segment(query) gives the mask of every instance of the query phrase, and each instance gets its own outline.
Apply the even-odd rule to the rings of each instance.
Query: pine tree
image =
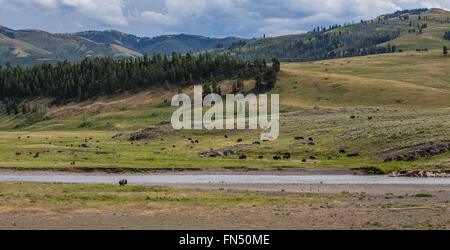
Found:
[[[237,94],[239,92],[237,87],[237,83],[235,82],[233,82],[232,91],[233,94]]]

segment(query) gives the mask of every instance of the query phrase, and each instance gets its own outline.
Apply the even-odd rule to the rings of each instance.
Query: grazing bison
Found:
[[[199,141],[200,140],[195,140],[195,144],[196,142],[198,145]]]
[[[75,162],[71,162],[70,166],[71,164],[72,166],[76,164]]]
[[[302,162],[306,162],[307,160],[306,159],[302,159]]]
[[[355,157],[359,156],[359,153],[351,153],[346,155],[349,157]]]
[[[262,156],[257,157],[261,160],[265,158]]]
[[[311,137],[307,138],[310,140],[308,141],[313,141],[315,140]]]
[[[224,138],[228,138],[228,135],[224,135]]]
[[[174,148],[176,148],[176,145],[171,146]]]
[[[124,179],[120,181],[119,180],[119,185],[122,186],[126,186],[128,183],[129,182],[125,179]]]
[[[317,158],[314,156],[310,156],[310,159],[315,160]]]
[[[291,154],[290,153],[286,153],[282,156],[284,157],[282,158],[286,160],[291,158]]]
[[[239,143],[243,141],[243,139],[238,139],[237,142]]]
[[[367,120],[373,120],[373,117],[371,116],[367,118],[369,119]]]
[[[346,150],[342,149],[338,151],[340,152],[338,153],[345,154],[346,152]]]
[[[16,156],[19,156],[23,154],[20,152],[16,152]]]
[[[356,118],[356,116],[352,116],[349,118],[354,119]]]
[[[238,157],[240,158],[239,159],[243,160],[247,159],[247,156],[246,155],[242,155]]]
[[[281,156],[275,156],[274,155],[273,160],[281,160]]]

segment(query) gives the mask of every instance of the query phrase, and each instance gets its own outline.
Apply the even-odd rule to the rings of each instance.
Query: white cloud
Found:
[[[36,8],[41,8],[45,11],[59,11],[62,18],[68,12],[71,14],[75,14],[83,18],[88,18],[94,20],[96,20],[108,25],[115,25],[122,26],[127,25],[127,20],[123,13],[123,9],[125,6],[124,0],[2,0],[18,8],[27,8],[36,11]]]
[[[23,27],[27,21],[32,25],[36,23],[42,24],[47,22],[50,28],[56,19],[67,27],[71,27],[83,29],[100,29],[112,26],[118,27],[125,32],[151,36],[170,33],[192,33],[211,36],[243,36],[247,37],[260,36],[264,33],[268,35],[279,35],[303,32],[318,26],[325,26],[363,19],[370,19],[382,14],[391,13],[401,9],[432,7],[450,9],[450,0],[282,0],[117,0],[0,0],[0,20],[12,20],[10,23],[15,24],[14,18],[18,19]],[[8,13],[8,7],[15,10],[15,14]],[[31,20],[38,17],[41,20]],[[65,32],[62,27],[60,32]],[[33,13],[43,13],[42,15]]]

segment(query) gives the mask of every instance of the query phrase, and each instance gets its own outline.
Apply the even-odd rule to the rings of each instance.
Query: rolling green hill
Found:
[[[212,53],[226,53],[247,60],[258,58],[269,59],[275,57],[282,61],[310,61],[384,53],[403,51],[428,50],[442,49],[443,45],[450,47],[450,41],[444,39],[445,32],[450,30],[450,12],[439,9],[418,9],[416,10],[407,10],[381,16],[375,19],[366,21],[362,19],[360,23],[343,26],[336,25],[328,28],[318,28],[311,32],[304,34],[275,37],[252,41],[239,48],[216,50]]]

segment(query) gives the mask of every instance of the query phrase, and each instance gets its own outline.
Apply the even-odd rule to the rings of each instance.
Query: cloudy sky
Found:
[[[234,36],[251,38],[260,36],[264,34],[271,36],[298,33],[310,30],[314,27],[359,20],[373,18],[381,14],[394,12],[401,9],[431,7],[450,9],[450,0],[0,0],[0,24],[14,29],[23,29],[28,28],[44,30],[56,33],[72,32],[88,30],[108,30],[113,29],[141,36],[152,36],[178,33],[195,34],[216,37]]]

